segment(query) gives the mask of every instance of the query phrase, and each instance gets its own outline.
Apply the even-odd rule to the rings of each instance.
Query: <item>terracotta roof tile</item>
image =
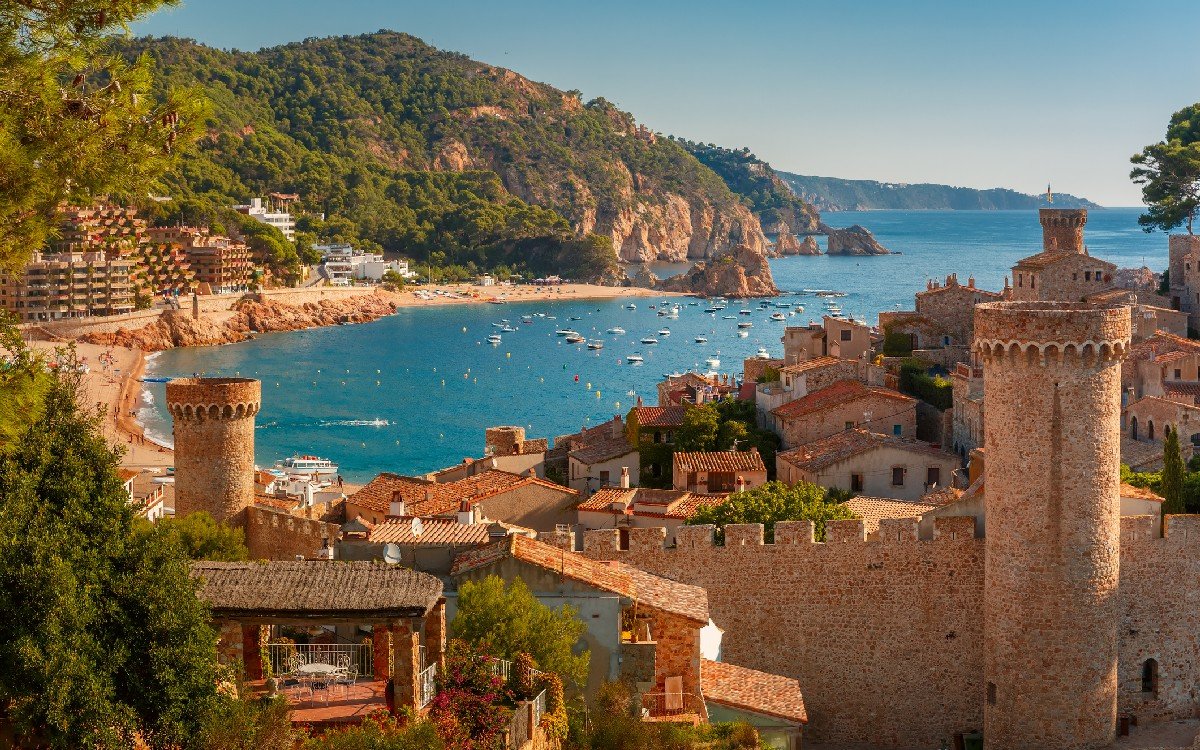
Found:
[[[631,445],[623,434],[622,436],[611,436],[591,441],[586,444],[571,451],[569,456],[585,464],[592,464],[599,463],[617,458],[635,452],[635,447]]]
[[[639,427],[651,427],[674,428],[682,426],[686,407],[682,405],[664,406],[643,406],[635,407],[634,411]]]
[[[679,583],[617,562],[599,562],[524,536],[513,535],[494,543],[458,554],[453,564],[450,575],[456,575],[492,564],[507,557],[511,557],[594,587],[630,598],[648,606],[682,616],[701,624],[708,624],[707,592],[702,588]]]
[[[265,562],[194,562],[191,567],[191,576],[200,580],[199,597],[211,603],[214,613],[219,616],[286,616],[336,615],[340,613],[414,617],[426,615],[442,594],[442,584],[436,577],[399,566],[371,562],[293,561]]]
[[[917,453],[945,458],[951,455],[927,442],[872,432],[857,427],[777,454],[779,458],[805,471],[818,471],[867,452],[883,448],[894,448]]]
[[[846,379],[834,383],[774,409],[771,413],[783,419],[796,419],[831,408],[844,405],[866,397],[879,397],[889,399],[901,404],[912,405],[916,403],[916,399],[890,389],[866,385],[859,381]]]
[[[852,498],[843,504],[862,520],[866,534],[878,532],[880,520],[885,519],[911,518],[918,517],[939,506],[932,504],[891,499],[859,496]]]
[[[719,504],[727,499],[728,494],[702,494],[679,490],[660,490],[645,488],[622,489],[609,487],[599,490],[590,497],[576,505],[577,511],[611,513],[632,516],[656,518],[666,518],[686,520],[692,517],[701,506]],[[613,509],[614,501],[625,504],[619,509]]]
[[[741,710],[799,723],[807,723],[806,709],[798,681],[791,678],[759,671],[726,663],[703,659],[701,663],[701,688],[705,701]]]
[[[1164,498],[1151,490],[1145,488],[1141,488],[1125,483],[1121,483],[1120,488],[1120,496],[1159,502],[1163,502]]]
[[[842,363],[844,360],[829,356],[822,356],[808,360],[785,366],[780,369],[780,373],[794,374],[800,374],[814,370],[820,369]]]
[[[118,475],[122,483],[127,482],[136,477],[140,474],[140,471],[126,468],[118,468]]]
[[[1161,331],[1148,338],[1131,346],[1127,358],[1133,360],[1144,360],[1157,359],[1161,356],[1170,352],[1183,351],[1191,353],[1200,354],[1200,341],[1191,340]]]
[[[348,499],[350,503],[386,514],[390,512],[390,503],[394,493],[399,492],[405,503],[405,515],[432,516],[455,512],[462,500],[467,500],[473,503],[529,485],[536,484],[571,494],[579,494],[575,490],[535,477],[523,476],[500,470],[490,469],[478,474],[451,482],[439,483],[384,472],[378,475]]]
[[[675,451],[673,459],[674,470],[716,472],[765,472],[766,468],[760,455],[756,449],[745,451],[727,451],[693,452]]]
[[[487,524],[465,524],[449,519],[421,519],[413,517],[393,517],[375,526],[369,533],[368,540],[375,543],[394,543],[407,546],[428,547],[483,545],[490,540]]]
[[[1042,270],[1065,260],[1077,257],[1086,258],[1097,266],[1113,269],[1117,268],[1114,264],[1089,256],[1083,255],[1072,250],[1056,250],[1044,251],[1017,261],[1014,267],[1029,270]]]

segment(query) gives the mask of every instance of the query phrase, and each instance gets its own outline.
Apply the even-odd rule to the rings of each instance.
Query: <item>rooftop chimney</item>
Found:
[[[630,489],[630,474],[628,466],[623,466],[621,470],[620,485],[621,489]]]
[[[470,525],[474,523],[474,513],[470,502],[464,499],[460,502],[456,517],[459,524],[466,525]]]
[[[389,515],[394,516],[401,516],[405,515],[405,504],[402,496],[400,492],[397,491],[393,493],[389,506]]]

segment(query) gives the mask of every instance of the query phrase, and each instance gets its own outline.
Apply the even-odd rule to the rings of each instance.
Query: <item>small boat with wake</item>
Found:
[[[598,350],[603,349],[604,345],[604,341],[597,339],[586,342],[588,350]]]
[[[658,344],[658,339],[654,337],[644,337],[640,339],[640,343],[649,345]]]

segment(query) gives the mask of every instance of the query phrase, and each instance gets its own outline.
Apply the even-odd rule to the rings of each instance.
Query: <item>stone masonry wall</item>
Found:
[[[997,301],[1000,295],[970,286],[962,286],[955,281],[952,285],[916,294],[916,312],[927,319],[937,322],[941,327],[944,335],[951,338],[950,344],[969,345],[973,340],[973,317],[975,305],[982,302]],[[937,345],[945,345],[945,341],[938,341]]]
[[[805,727],[806,740],[836,743],[872,743],[884,748],[935,747],[953,732],[981,726],[983,701],[982,622],[983,542],[974,538],[973,517],[937,520],[934,541],[918,541],[916,519],[880,522],[880,541],[866,542],[861,520],[830,523],[827,543],[813,544],[810,522],[778,523],[773,545],[762,545],[762,525],[727,526],[725,547],[713,547],[711,527],[679,527],[676,548],[665,549],[663,529],[629,529],[629,550],[619,551],[611,530],[585,533],[585,554],[595,559],[619,560],[666,577],[707,588],[712,620],[724,630],[723,652],[725,661],[799,679],[811,722]]]
[[[783,421],[781,433],[784,448],[791,448],[825,438],[845,431],[847,421],[876,433],[892,435],[895,423],[901,425],[902,437],[916,437],[917,417],[914,403],[904,404],[894,398],[871,394],[844,404],[829,408],[794,419]],[[870,413],[869,424],[864,415]]]
[[[295,516],[284,511],[260,506],[250,506],[244,513],[245,540],[252,559],[283,560],[294,560],[297,555],[303,555],[305,559],[313,559],[322,548],[323,540],[336,540],[340,530],[339,525]]]

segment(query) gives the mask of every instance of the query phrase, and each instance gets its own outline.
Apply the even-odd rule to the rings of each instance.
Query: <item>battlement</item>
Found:
[[[176,420],[229,419],[239,419],[256,416],[261,407],[261,382],[255,379],[241,378],[182,378],[169,381],[166,386],[168,409]]]
[[[1036,364],[1062,364],[1074,360],[1116,361],[1124,358],[1130,342],[1131,320],[1129,307],[1071,303],[1030,301],[985,303],[976,306],[974,320],[975,350],[984,357],[985,368],[989,361]]]
[[[907,544],[928,544],[939,541],[975,541],[975,518],[971,516],[935,518],[933,540],[921,540],[918,535],[918,518],[880,519],[878,533],[868,540],[862,519],[832,520],[826,522],[826,542],[816,542],[813,521],[782,521],[775,524],[774,543],[766,543],[763,524],[729,524],[724,527],[724,545],[716,545],[716,527],[712,525],[682,525],[675,529],[675,546],[666,546],[666,528],[660,527],[626,529],[627,547],[621,548],[621,533],[616,529],[589,530],[583,533],[583,554],[602,556],[628,552],[632,555],[683,550],[759,547],[778,548],[803,546],[825,548],[855,545],[872,546]]]
[[[1083,231],[1087,221],[1087,209],[1062,209],[1044,208],[1039,210],[1039,217],[1043,230],[1043,251],[1069,251],[1084,254]]]
[[[1184,545],[1200,544],[1200,515],[1192,514],[1169,515],[1166,518],[1165,536],[1161,531],[1157,517],[1152,515],[1125,516],[1120,519],[1122,545],[1131,547],[1139,544]]]

